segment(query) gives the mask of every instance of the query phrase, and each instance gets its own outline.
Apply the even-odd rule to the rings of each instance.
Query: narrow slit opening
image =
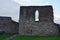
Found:
[[[35,12],[35,21],[39,21],[39,11],[37,9]]]

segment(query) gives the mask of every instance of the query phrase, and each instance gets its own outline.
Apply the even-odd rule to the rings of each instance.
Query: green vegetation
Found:
[[[16,40],[60,40],[60,37],[58,36],[17,36],[13,39]]]
[[[60,36],[17,36],[13,39],[16,40],[60,40]],[[13,35],[14,34],[0,34],[0,40],[3,40]]]
[[[0,34],[0,40],[3,40],[13,35],[14,34]]]

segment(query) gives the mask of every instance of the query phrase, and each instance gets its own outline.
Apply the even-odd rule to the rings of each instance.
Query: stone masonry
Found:
[[[58,31],[57,26],[54,25],[54,20],[53,22],[54,18],[53,13],[53,9],[51,5],[47,6],[21,6],[20,8],[20,12],[19,25],[19,34],[22,35],[34,35],[47,36],[52,36],[55,35],[53,36],[58,35]],[[39,12],[39,21],[35,21],[35,11],[38,10]]]
[[[14,33],[18,33],[18,32],[19,28],[18,30],[19,26],[19,23],[16,22],[11,19],[11,17],[4,17],[0,16],[0,30],[4,31],[6,33],[12,33],[10,34]]]

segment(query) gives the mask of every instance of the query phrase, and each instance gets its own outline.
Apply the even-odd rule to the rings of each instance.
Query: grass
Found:
[[[0,40],[3,40],[13,35],[11,34],[0,34]]]
[[[17,36],[13,39],[16,40],[60,40],[60,36]],[[14,34],[0,34],[0,40],[3,40],[13,35]]]
[[[60,40],[60,37],[58,36],[17,36],[13,39],[16,40]]]

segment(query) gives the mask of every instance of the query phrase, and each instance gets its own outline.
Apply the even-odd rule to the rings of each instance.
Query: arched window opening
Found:
[[[39,21],[39,11],[37,9],[35,12],[35,21]]]

